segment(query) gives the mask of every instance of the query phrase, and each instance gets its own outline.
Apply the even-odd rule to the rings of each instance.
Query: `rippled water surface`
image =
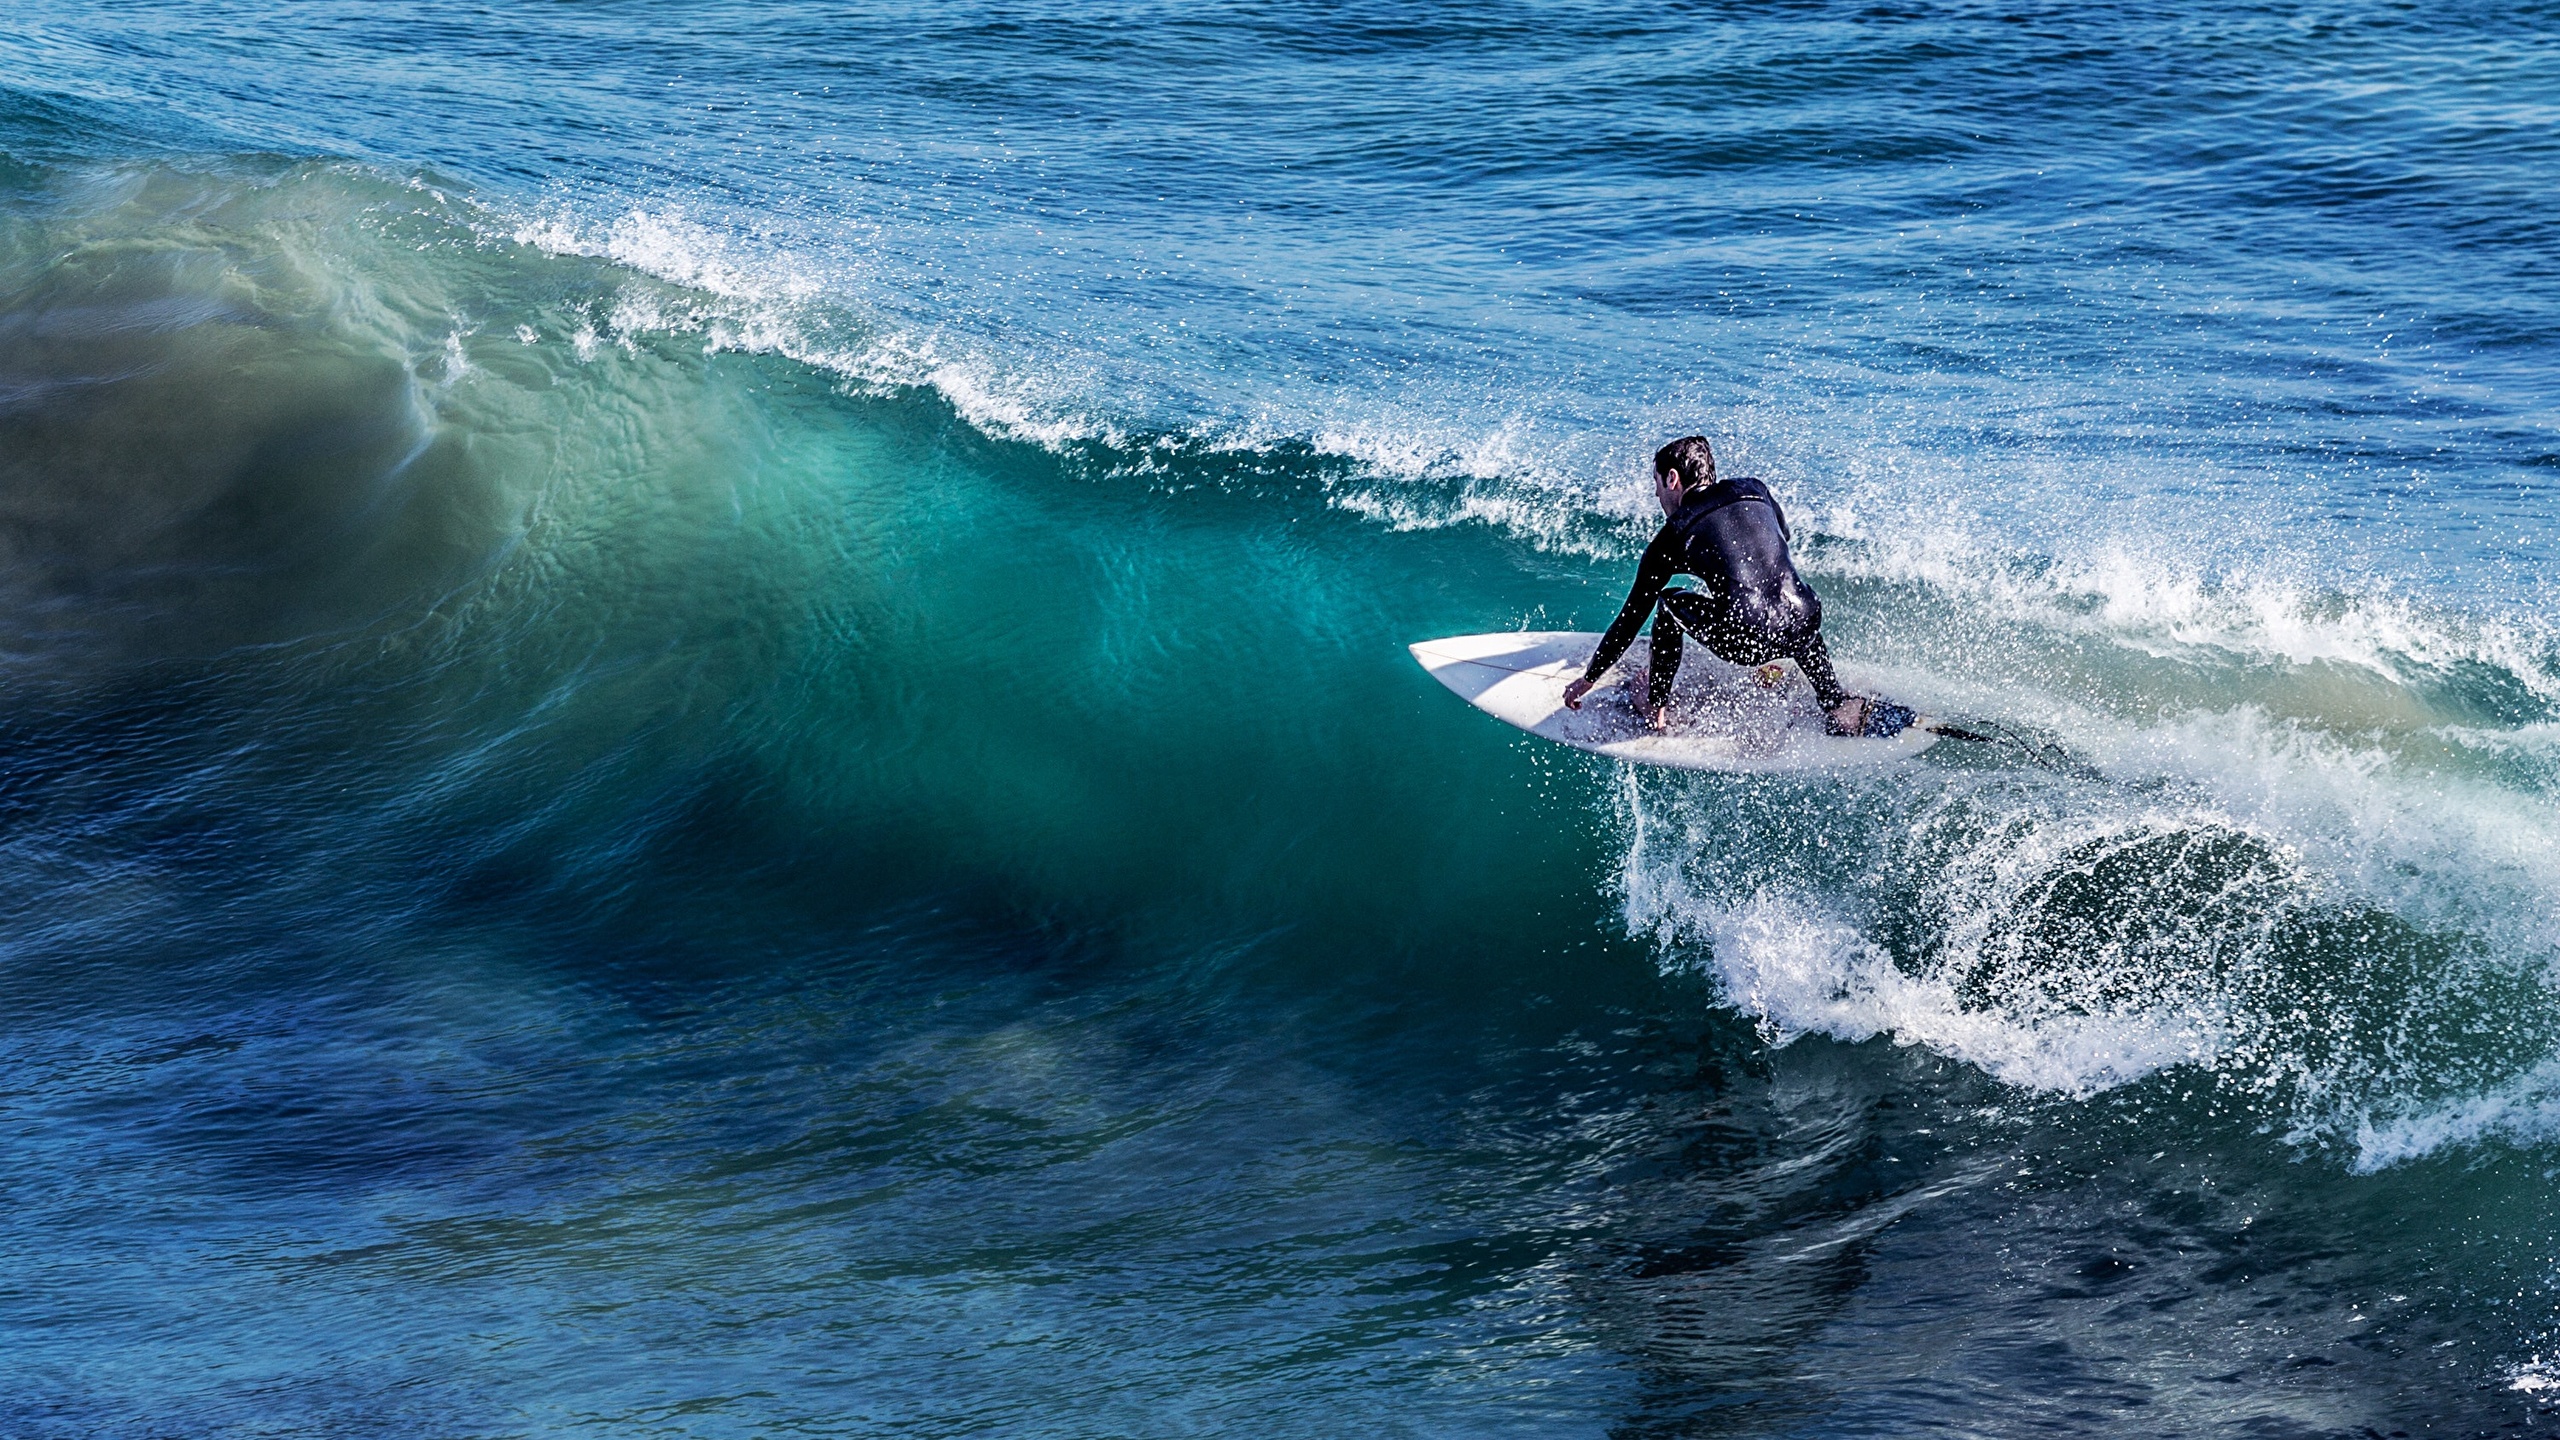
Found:
[[[0,26],[0,1239],[9,1435],[2560,1435],[2560,948],[2560,223],[2560,14],[2549,7],[1401,6],[148,5],[37,1]],[[1628,770],[1519,735],[1457,704],[1403,652],[1429,635],[1604,624],[1647,532],[1645,456],[1690,430],[1785,497],[1837,651],[1908,699],[2001,732],[1891,770],[1761,777]]]

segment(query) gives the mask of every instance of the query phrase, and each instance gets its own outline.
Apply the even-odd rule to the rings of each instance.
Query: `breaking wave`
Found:
[[[2560,673],[2550,630],[2526,615],[2474,611],[2373,576],[2318,586],[2279,548],[2224,564],[2118,534],[2073,547],[1984,542],[1966,520],[1931,525],[1893,496],[1808,483],[1798,509],[1809,569],[1832,597],[1838,647],[1911,701],[1989,719],[2026,743],[1879,777],[1749,783],[1628,772],[1613,782],[1626,918],[1675,967],[1699,967],[1779,1045],[1809,1035],[1924,1045],[2029,1093],[2078,1098],[2181,1071],[2298,1145],[2340,1147],[2368,1168],[2458,1145],[2547,1139],[2560,1007],[2550,989],[2560,917],[2559,749],[2550,744]],[[71,450],[100,453],[180,387],[218,400],[237,440],[150,448],[198,469],[130,469],[77,495],[19,486],[19,535],[47,526],[99,549],[54,570],[20,564],[21,615],[68,614],[65,595],[124,594],[137,617],[163,612],[170,584],[196,597],[200,636],[137,620],[126,640],[153,653],[203,653],[321,629],[410,624],[516,592],[652,502],[621,483],[710,443],[718,424],[676,434],[668,397],[721,354],[772,357],[809,369],[842,394],[900,406],[927,397],[992,444],[1030,446],[1105,484],[1217,486],[1321,507],[1391,533],[1480,531],[1548,558],[1581,623],[1597,626],[1645,526],[1622,435],[1559,444],[1525,411],[1431,419],[1396,397],[1305,396],[1256,411],[1103,405],[1100,369],[1006,354],[963,326],[923,327],[870,298],[852,262],[797,263],[673,207],[625,210],[592,227],[561,206],[511,218],[422,180],[306,163],[243,174],[134,166],[88,179],[76,220],[18,234],[18,256],[72,255],[22,286],[6,325],[61,356],[11,381],[13,402]],[[604,408],[566,417],[537,396],[607,364]],[[707,470],[677,508],[732,504]],[[205,216],[195,245],[169,244],[169,215]],[[310,478],[353,468],[376,478],[357,491]]]

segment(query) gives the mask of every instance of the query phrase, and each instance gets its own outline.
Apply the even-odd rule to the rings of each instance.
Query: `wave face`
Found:
[[[158,15],[46,2],[0,39],[0,950],[13,1017],[1,1044],[11,1434],[1130,1433],[1701,1434],[2484,1433],[2552,1424],[2560,1055],[2560,562],[2552,50],[2505,12],[1562,7],[921,10],[788,4],[486,15],[317,3]],[[1999,732],[1890,773],[1741,778],[1619,769],[1484,724],[1405,660],[1422,635],[1604,624],[1646,532],[1644,456],[1692,429],[1785,495],[1837,650],[1906,699]]]

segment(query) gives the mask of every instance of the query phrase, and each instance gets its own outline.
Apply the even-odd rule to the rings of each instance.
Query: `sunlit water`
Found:
[[[2559,1430],[2560,1098],[2560,525],[2560,53],[2536,10],[1535,6],[1120,9],[40,5],[0,28],[0,1096],[9,1435],[2468,1435]],[[1459,705],[1404,655],[1427,635],[1603,624],[1646,532],[1645,455],[1691,429],[1786,497],[1839,654],[2007,738],[1851,776],[1733,777],[1626,770],[1523,737]]]

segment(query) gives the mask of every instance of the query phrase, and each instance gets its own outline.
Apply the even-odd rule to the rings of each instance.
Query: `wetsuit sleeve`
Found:
[[[1679,537],[1667,523],[1648,545],[1640,561],[1635,582],[1619,614],[1609,626],[1584,673],[1584,678],[1595,682],[1626,652],[1680,565]]]

